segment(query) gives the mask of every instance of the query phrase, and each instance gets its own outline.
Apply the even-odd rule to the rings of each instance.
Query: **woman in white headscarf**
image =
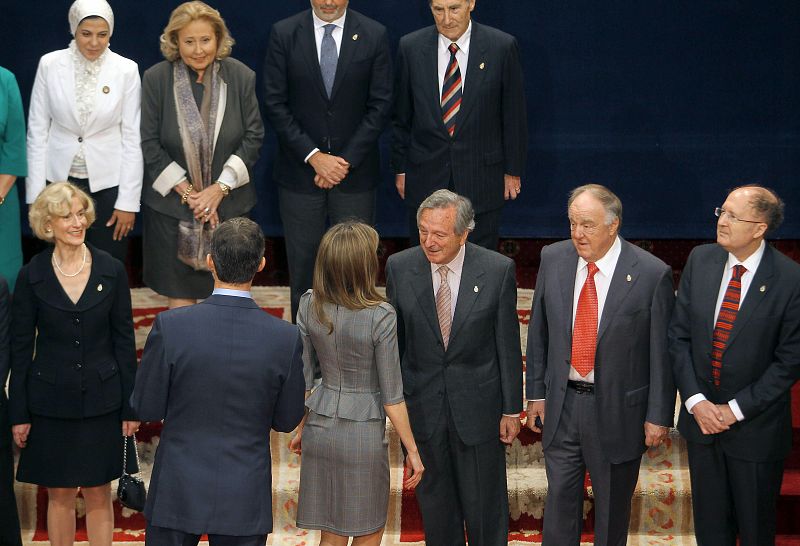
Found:
[[[48,182],[69,181],[90,194],[96,205],[98,225],[90,229],[86,237],[89,242],[124,262],[127,254],[127,236],[133,228],[136,214],[140,209],[143,163],[140,141],[141,84],[137,64],[111,51],[108,46],[114,27],[113,12],[106,0],[76,0],[69,9],[68,17],[70,30],[74,38],[68,48],[47,53],[40,60],[30,102],[27,145],[28,173],[26,180],[26,202],[32,204]]]

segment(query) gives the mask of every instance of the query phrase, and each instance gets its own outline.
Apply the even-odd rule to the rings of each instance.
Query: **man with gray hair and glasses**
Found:
[[[695,532],[698,545],[734,546],[738,535],[741,546],[774,544],[776,529],[776,501],[781,487],[784,460],[792,448],[791,387],[800,377],[800,265],[765,243],[765,237],[779,226],[783,218],[784,204],[774,191],[757,185],[748,185],[731,190],[722,206],[715,209],[717,219],[717,243],[695,247],[690,255],[681,278],[675,310],[668,333],[675,378],[682,400],[677,428],[687,440]]]
[[[541,433],[548,483],[544,515],[544,544],[550,546],[578,546],[583,522],[584,477],[588,468],[594,492],[595,538],[596,546],[622,546],[626,544],[633,496],[642,455],[647,448],[660,446],[674,420],[675,390],[667,347],[667,329],[674,302],[672,269],[654,256],[619,237],[623,206],[617,196],[603,185],[589,184],[572,190],[567,205],[571,239],[547,246],[542,250],[528,334],[526,395],[528,399],[527,426]]]
[[[512,442],[520,430],[519,413],[522,408],[522,366],[516,303],[515,263],[510,259],[466,241],[475,225],[471,201],[448,190],[438,190],[425,199],[416,211],[420,245],[390,256],[386,266],[387,296],[397,312],[398,337],[405,399],[420,455],[432,472],[424,476],[416,491],[428,546],[464,546],[465,529],[471,546],[507,545],[509,517],[504,445]]]

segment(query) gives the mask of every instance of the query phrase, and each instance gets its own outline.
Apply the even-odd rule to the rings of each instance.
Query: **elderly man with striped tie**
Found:
[[[717,217],[717,243],[694,248],[683,272],[669,335],[675,378],[683,401],[678,422],[679,431],[687,440],[693,502],[695,532],[698,545],[734,546],[738,535],[741,546],[774,545],[776,529],[775,508],[782,481],[784,460],[792,448],[790,389],[800,376],[800,265],[765,243],[765,236],[781,225],[784,204],[774,191],[751,184],[733,190],[715,213]]]
[[[430,6],[435,24],[404,36],[399,43],[395,91],[396,98],[393,122],[392,166],[396,174],[396,186],[407,207],[412,244],[416,236],[416,211],[423,199],[438,189],[449,189],[470,199],[476,211],[476,229],[470,235],[471,242],[493,250],[497,249],[501,209],[505,200],[515,199],[521,191],[521,177],[525,166],[527,150],[527,121],[522,70],[517,43],[513,36],[470,20],[476,0],[430,0]]]
[[[583,521],[585,472],[589,470],[594,494],[594,544],[598,546],[625,546],[633,496],[642,455],[648,447],[659,448],[674,420],[675,390],[667,347],[667,329],[674,303],[672,271],[664,262],[618,236],[623,209],[619,197],[603,186],[592,184],[573,189],[567,203],[571,239],[547,246],[542,250],[528,335],[526,392],[528,427],[541,434],[549,489],[544,510],[544,545],[549,546],[579,546]]]

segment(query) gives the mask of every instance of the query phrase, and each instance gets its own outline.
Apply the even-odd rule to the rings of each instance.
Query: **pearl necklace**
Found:
[[[63,271],[57,261],[55,255],[55,250],[52,256],[52,263],[61,274],[66,277],[75,277],[81,273],[86,265],[87,249],[86,245],[82,244],[83,248],[83,252],[82,263],[80,267],[76,272],[72,274],[68,274]]]

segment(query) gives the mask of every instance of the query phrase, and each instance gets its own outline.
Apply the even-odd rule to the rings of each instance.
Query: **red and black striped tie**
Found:
[[[450,136],[454,135],[456,125],[455,120],[460,108],[462,97],[462,81],[461,74],[456,57],[456,53],[459,49],[458,44],[452,43],[449,48],[451,55],[445,74],[442,90],[441,104],[444,124]]]
[[[731,278],[724,295],[713,333],[711,357],[713,384],[718,388],[720,384],[722,365],[722,357],[724,352],[739,309],[739,305],[741,297],[741,277],[747,269],[742,265],[735,265],[733,270]]]

